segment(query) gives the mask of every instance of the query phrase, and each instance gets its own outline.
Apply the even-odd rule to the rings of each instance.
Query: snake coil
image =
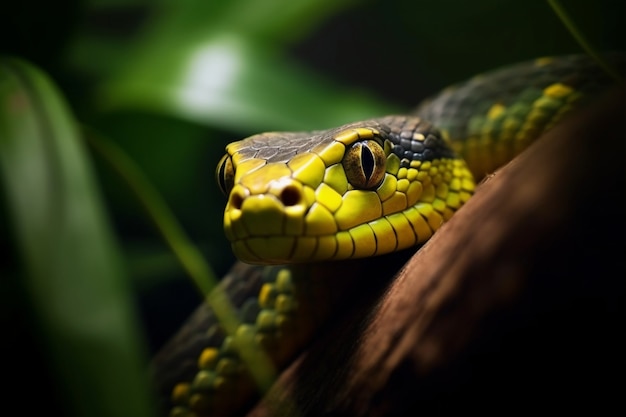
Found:
[[[262,351],[279,370],[302,349],[351,287],[342,263],[332,263],[334,272],[316,276],[315,267],[298,264],[371,257],[409,248],[425,241],[471,197],[477,180],[512,158],[571,111],[613,83],[592,59],[582,55],[540,59],[496,70],[450,88],[421,104],[413,114],[382,117],[315,132],[274,132],[258,134],[229,145],[216,170],[217,182],[228,199],[224,215],[224,230],[238,258],[250,264],[296,264],[292,267],[237,265],[220,285],[239,312],[240,327],[234,335],[225,335],[208,306],[201,306],[184,328],[155,359],[155,379],[165,395],[164,403],[172,417],[230,414],[239,410],[256,391],[253,373],[244,361],[247,352]],[[608,57],[623,69],[624,59],[621,55]]]

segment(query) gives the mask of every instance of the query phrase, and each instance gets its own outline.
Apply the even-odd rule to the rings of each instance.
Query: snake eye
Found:
[[[216,171],[216,179],[219,186],[224,195],[228,196],[234,185],[234,169],[230,155],[227,154],[223,156],[218,164]]]
[[[354,143],[345,153],[342,163],[347,179],[354,188],[371,190],[379,186],[384,178],[386,168],[385,164],[386,160],[385,154],[382,147],[375,141],[369,140]]]

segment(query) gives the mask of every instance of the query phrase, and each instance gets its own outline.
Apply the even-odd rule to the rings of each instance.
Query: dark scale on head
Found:
[[[256,158],[265,159],[270,159],[278,154],[281,148],[268,146],[267,147],[259,149],[256,154],[255,156]]]
[[[414,141],[410,144],[410,148],[412,152],[417,153],[421,153],[424,151],[425,147],[423,142],[419,141]]]
[[[239,156],[239,163],[252,158],[264,159],[269,163],[286,163],[299,153],[307,151],[323,141],[326,135],[320,135],[320,132],[272,132],[254,135],[241,141],[246,145],[241,147],[236,152]],[[326,142],[332,141],[332,138],[326,138]]]
[[[407,150],[411,150],[411,146],[412,140],[410,139],[405,138],[401,137],[400,140],[400,146],[405,149]]]
[[[392,129],[388,138],[392,143],[392,152],[400,158],[404,165],[408,165],[409,161],[430,161],[442,158],[454,158],[454,153],[442,137],[439,131],[429,123],[414,117],[404,117],[404,123],[397,123],[397,118],[390,125],[400,127]]]

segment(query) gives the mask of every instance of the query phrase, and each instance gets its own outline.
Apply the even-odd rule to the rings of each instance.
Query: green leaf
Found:
[[[293,42],[304,36],[329,17],[358,3],[354,0],[302,0],[298,1],[282,0],[175,0],[161,2],[158,6],[154,7],[152,17],[147,25],[144,45],[153,43],[160,44],[171,42],[178,44],[188,43],[194,39],[198,40],[205,39],[216,33],[230,33],[244,35],[264,42],[287,43]]]
[[[75,121],[62,97],[48,78],[27,62],[0,57],[0,169],[8,208],[23,264],[24,275],[20,282],[29,298],[41,331],[38,337],[44,345],[57,381],[71,415],[84,416],[153,416],[148,388],[143,337],[138,325],[118,247],[106,218],[91,166],[79,137]]]
[[[333,84],[293,63],[281,52],[284,47],[305,35],[331,15],[351,5],[354,1],[307,0],[296,2],[281,0],[253,0],[211,1],[188,0],[181,2],[165,2],[148,23],[142,36],[127,48],[125,65],[105,80],[98,93],[100,109],[144,109],[235,132],[253,132],[269,129],[318,129],[398,110],[372,96]]]
[[[207,40],[203,44],[178,46],[175,52],[168,50],[168,45],[163,45],[161,52],[172,59],[159,63],[148,58],[144,61],[137,61],[135,68],[109,84],[103,90],[103,106],[108,107],[132,107],[162,112],[196,122],[235,131],[318,129],[395,111],[393,107],[365,94],[340,88],[295,66],[262,46],[241,38],[228,35]]]

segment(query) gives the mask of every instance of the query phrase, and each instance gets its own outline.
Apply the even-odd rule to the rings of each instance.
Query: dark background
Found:
[[[267,128],[264,124],[247,123],[238,128],[228,123],[200,122],[148,106],[130,105],[105,110],[98,104],[97,93],[125,65],[138,59],[136,39],[142,39],[158,49],[158,36],[149,36],[153,16],[167,16],[170,2],[13,1],[2,6],[0,29],[0,54],[16,56],[31,61],[52,77],[81,123],[98,130],[120,145],[138,164],[159,190],[219,276],[225,273],[234,260],[220,227],[224,201],[214,182],[214,168],[226,143]],[[581,48],[546,2],[485,0],[470,2],[449,0],[433,2],[367,0],[328,14],[311,25],[301,15],[303,31],[285,29],[276,36],[257,36],[254,41],[273,52],[265,54],[261,48],[261,59],[271,68],[274,62],[287,63],[330,84],[341,88],[345,94],[376,99],[382,108],[397,111],[408,110],[422,99],[448,85],[497,66],[541,56],[582,52]],[[159,348],[201,299],[126,186],[94,154],[93,159],[107,207],[128,266],[151,350]],[[625,50],[625,4],[620,0],[582,1],[562,1],[580,30],[598,50]],[[3,203],[0,207],[0,249],[6,255],[0,273],[11,277],[21,272]],[[198,14],[197,20],[206,19],[207,25],[220,23],[216,16],[225,2],[215,1],[205,16]],[[261,85],[254,85],[257,102],[280,100]],[[162,60],[152,68],[156,71],[176,59],[165,46]],[[287,105],[296,108],[307,105],[307,96]],[[320,119],[326,110],[316,105]],[[302,130],[314,124],[303,123]],[[275,130],[286,128],[276,123]],[[330,113],[339,120],[344,116]]]

